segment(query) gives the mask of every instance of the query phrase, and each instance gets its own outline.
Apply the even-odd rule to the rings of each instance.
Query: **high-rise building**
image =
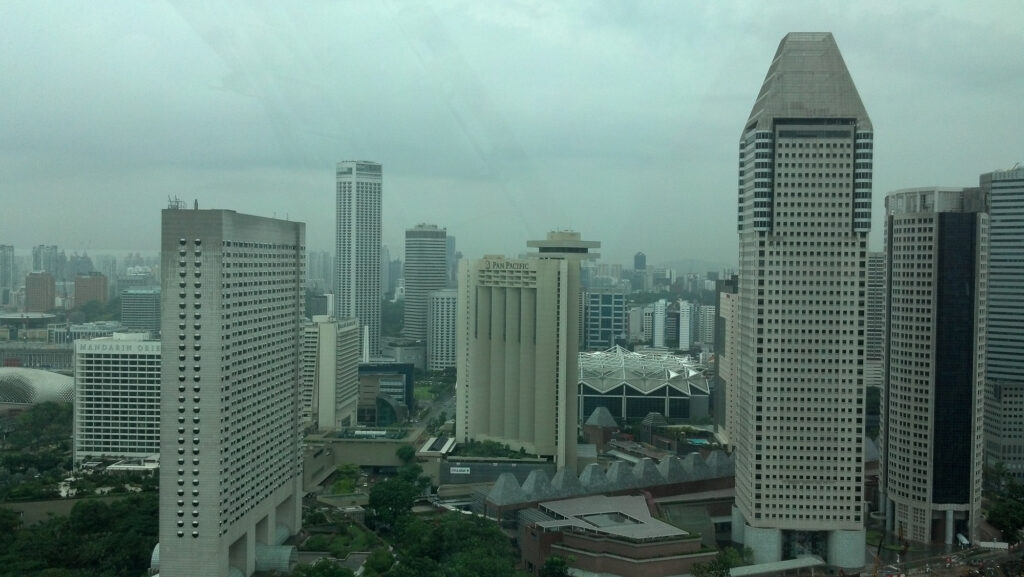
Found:
[[[698,305],[689,301],[679,300],[678,304],[679,318],[679,327],[678,346],[680,350],[688,350],[699,340],[698,328],[699,324]]]
[[[241,214],[227,210],[190,210],[171,208],[162,212],[162,370],[160,482],[159,569],[162,575],[225,577],[235,572],[246,577],[254,572],[293,563],[297,555],[294,548],[280,543],[301,528],[302,466],[299,435],[300,325],[304,301],[305,224]]]
[[[12,245],[4,245],[0,244],[0,305],[4,305],[11,304],[13,299],[11,298],[15,288],[15,271],[14,248]]]
[[[142,458],[160,453],[161,365],[161,342],[147,339],[145,333],[116,333],[111,337],[75,341],[74,461],[78,462],[98,458]]]
[[[318,315],[303,326],[302,372],[300,417],[303,422],[314,423],[319,430],[335,430],[356,425],[356,414],[359,397],[358,382],[359,348],[359,322],[353,318],[337,320],[332,317]]]
[[[380,258],[381,268],[381,298],[384,299],[390,298],[390,295],[393,289],[392,284],[391,269],[390,264],[391,260],[390,255],[390,250],[387,245],[382,245]]]
[[[493,440],[531,454],[549,457],[559,466],[576,469],[578,358],[579,344],[579,269],[581,260],[595,256],[590,250],[599,246],[598,242],[581,240],[579,232],[550,232],[546,240],[528,242],[539,250],[525,259],[487,257],[460,265],[459,300],[457,414],[456,429],[459,440]]]
[[[431,224],[421,224],[405,231],[405,251],[404,270],[405,287],[403,336],[415,339],[427,339],[427,317],[428,297],[431,292],[445,288],[447,284],[446,249],[446,230]]]
[[[887,529],[915,542],[941,541],[952,547],[957,532],[976,541],[982,492],[986,288],[988,224],[983,193],[977,189],[921,188],[890,192],[886,198],[886,259],[888,270],[885,298],[887,317],[884,345],[883,397],[881,402],[882,448],[880,488],[883,492]]]
[[[458,262],[461,258],[461,253],[456,250],[456,240],[454,236],[448,235],[446,239],[446,266],[448,270],[446,288],[457,288]]]
[[[127,329],[148,331],[154,339],[160,335],[161,305],[161,290],[159,286],[130,288],[121,291],[120,301],[121,309],[121,324]]]
[[[101,304],[106,304],[108,297],[108,288],[107,277],[97,272],[80,274],[75,277],[74,284],[74,307],[80,307],[90,302],[95,301]]]
[[[55,279],[64,280],[64,270],[66,262],[66,256],[63,251],[60,251],[56,245],[38,245],[33,247],[32,252],[32,272],[46,272],[52,275]]]
[[[732,277],[716,281],[716,309],[717,313],[714,346],[715,359],[714,364],[715,375],[712,399],[713,412],[715,424],[719,427],[719,435],[727,445],[732,445],[731,432],[735,427],[736,411],[736,395],[733,389],[737,386],[738,376],[738,369],[736,361],[739,340],[738,335],[739,302],[738,295],[738,277]]]
[[[335,274],[337,278],[335,294],[335,309],[337,318],[357,317],[366,332],[367,340],[364,345],[372,356],[380,353],[381,283],[381,229],[382,167],[379,163],[363,161],[343,161],[336,165],[336,195],[337,225]]]
[[[715,336],[715,327],[717,315],[714,305],[700,305],[698,309],[699,318],[698,322],[700,342],[704,345],[706,349],[710,349],[713,345]]]
[[[988,194],[990,222],[989,285],[986,378],[985,451],[987,464],[993,467],[999,464],[1020,482],[1024,482],[1024,404],[1024,296],[1024,229],[1021,223],[1024,218],[1024,169],[1018,165],[1011,169],[982,174],[980,178],[981,189]]]
[[[867,260],[867,290],[865,336],[865,364],[864,373],[866,387],[880,387],[882,382],[882,347],[885,307],[885,290],[884,286],[885,272],[885,252],[869,252]]]
[[[457,290],[453,288],[432,291],[428,296],[427,351],[427,369],[431,371],[439,371],[456,367],[456,361]]]
[[[25,281],[25,301],[24,308],[26,312],[48,312],[54,309],[56,304],[56,287],[54,277],[50,273],[42,272],[32,272],[27,275]]]
[[[600,351],[609,349],[615,345],[618,340],[625,340],[628,334],[627,321],[626,296],[623,292],[609,290],[584,292],[583,348],[587,351]]]
[[[806,554],[820,555],[832,566],[851,568],[864,566],[865,540],[863,501],[864,463],[864,334],[866,254],[871,211],[872,125],[831,33],[789,33],[781,42],[740,137],[738,205],[739,261],[739,309],[738,376],[735,388],[737,417],[732,435],[736,449],[736,500],[733,519],[733,539],[752,549],[756,562],[770,562]]]
[[[667,299],[660,299],[653,304],[651,342],[653,347],[658,348],[665,348],[665,332],[667,321]]]
[[[645,253],[641,252],[637,252],[634,256],[634,267],[633,267],[635,271],[642,271],[646,269],[646,257]]]

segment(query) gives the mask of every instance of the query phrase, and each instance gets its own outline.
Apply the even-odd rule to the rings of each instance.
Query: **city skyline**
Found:
[[[5,176],[4,242],[22,249],[42,243],[87,251],[157,249],[153,228],[169,196],[307,223],[311,250],[332,246],[330,167],[343,158],[366,158],[388,165],[382,242],[398,250],[405,228],[423,221],[445,222],[468,258],[516,252],[524,240],[554,229],[572,228],[604,240],[606,261],[626,263],[639,250],[655,265],[691,256],[731,264],[737,252],[730,205],[736,133],[760,72],[755,66],[789,30],[832,30],[857,74],[860,91],[877,122],[892,127],[875,145],[881,162],[875,167],[875,223],[881,222],[881,196],[891,190],[930,183],[970,186],[978,173],[1010,167],[1020,159],[1014,127],[1020,125],[1024,44],[1018,33],[1024,6],[1009,2],[987,2],[986,7],[861,3],[849,6],[796,2],[770,8],[745,3],[699,6],[419,5],[402,8],[323,5],[306,10],[151,5],[126,8],[108,4],[81,16],[21,5],[5,6],[0,28],[10,47],[0,58],[10,78],[10,105],[0,112],[0,170]],[[108,227],[74,222],[106,205],[119,208],[101,213]],[[877,225],[869,246],[882,248]]]

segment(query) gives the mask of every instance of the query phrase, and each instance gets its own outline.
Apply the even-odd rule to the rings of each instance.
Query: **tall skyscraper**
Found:
[[[145,333],[116,333],[111,337],[75,341],[74,459],[76,463],[95,458],[140,458],[158,454],[160,449],[161,369],[161,342],[147,339]]]
[[[989,294],[986,375],[986,461],[991,467],[1000,464],[1020,482],[1024,482],[1024,412],[1020,411],[1024,403],[1024,227],[1020,224],[1024,216],[1024,169],[1018,165],[1013,168],[980,175],[981,189],[988,193],[990,221]]]
[[[719,426],[719,433],[725,444],[732,446],[732,432],[736,427],[736,394],[734,390],[738,381],[738,369],[736,360],[739,340],[738,321],[739,313],[738,278],[734,275],[729,278],[716,281],[716,309],[717,313],[714,345],[715,361],[714,365],[715,375],[715,384],[712,394],[712,404],[715,423]]]
[[[986,284],[988,237],[988,219],[981,190],[923,188],[895,191],[886,196],[886,250],[887,274],[882,413],[882,448],[880,488],[885,496],[886,528],[914,542],[941,541],[952,547],[957,532],[976,541],[982,494]]]
[[[699,338],[698,325],[699,324],[698,305],[688,301],[678,300],[679,321],[678,346],[680,350],[688,351]]]
[[[601,351],[606,350],[614,346],[618,340],[626,340],[628,332],[627,324],[626,294],[622,292],[611,290],[597,290],[584,293],[583,320],[583,348],[587,351]]]
[[[299,441],[298,384],[300,377],[300,325],[304,302],[305,225],[300,223],[246,215],[226,210],[191,210],[171,208],[162,212],[161,272],[162,282],[162,364],[159,568],[161,575],[225,577],[235,571],[246,577],[266,567],[260,563],[289,564],[297,557],[294,547],[281,546],[281,539],[301,529],[302,465]]]
[[[13,245],[4,245],[0,244],[0,305],[10,304],[13,300],[11,297],[15,288],[15,272],[14,249]]]
[[[865,385],[869,387],[880,387],[882,383],[882,348],[885,308],[885,252],[869,252],[867,262],[867,290],[865,334]]]
[[[807,553],[822,555],[830,565],[849,568],[864,566],[865,538],[863,507],[864,453],[864,334],[866,254],[871,211],[872,126],[831,33],[789,33],[781,42],[741,135],[739,161],[739,334],[736,392],[736,502],[733,518],[733,539],[752,549],[757,562],[778,561]]]
[[[381,279],[381,225],[382,167],[379,163],[364,161],[343,161],[336,165],[336,206],[337,214],[336,262],[337,288],[335,292],[335,309],[338,318],[357,317],[366,331],[366,346],[372,356],[380,353]]]
[[[491,256],[460,265],[456,429],[460,440],[493,440],[535,455],[551,457],[558,466],[576,469],[578,360],[579,338],[580,260],[597,255],[588,252],[600,243],[581,240],[579,232],[550,232],[546,240],[527,243],[539,250],[528,258],[514,260]]]
[[[66,262],[66,256],[63,251],[60,251],[56,245],[38,245],[33,247],[32,252],[33,272],[47,272],[54,276],[55,279],[64,280],[64,269]]]
[[[438,371],[456,367],[457,290],[453,288],[434,291],[428,295],[427,336],[427,369],[431,371]]]
[[[416,339],[427,339],[427,315],[428,297],[431,292],[445,288],[447,284],[446,249],[446,230],[431,224],[421,224],[405,231],[405,250],[404,271],[405,287],[403,336]]]

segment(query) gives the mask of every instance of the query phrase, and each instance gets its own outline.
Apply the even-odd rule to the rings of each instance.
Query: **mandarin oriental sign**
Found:
[[[158,342],[153,343],[125,342],[120,343],[114,342],[105,342],[101,343],[87,342],[78,342],[75,350],[83,352],[119,352],[142,353],[161,353],[161,344]]]

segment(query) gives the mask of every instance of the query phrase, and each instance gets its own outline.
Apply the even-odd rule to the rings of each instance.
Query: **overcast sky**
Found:
[[[572,228],[603,244],[604,262],[631,263],[634,252],[643,250],[653,265],[692,257],[727,263],[736,262],[736,170],[739,135],[779,42],[788,31],[833,31],[875,128],[873,244],[880,249],[882,200],[887,191],[916,185],[972,186],[979,174],[1024,160],[1024,1],[993,2],[688,2],[539,1],[397,2],[41,2],[0,2],[0,242],[25,250],[35,244],[57,244],[67,250],[159,250],[159,212],[171,195],[201,206],[305,221],[309,249],[334,249],[334,163],[364,158],[384,165],[383,233],[393,255],[401,254],[405,229],[423,221],[445,226],[466,255],[515,254],[548,230]]]

